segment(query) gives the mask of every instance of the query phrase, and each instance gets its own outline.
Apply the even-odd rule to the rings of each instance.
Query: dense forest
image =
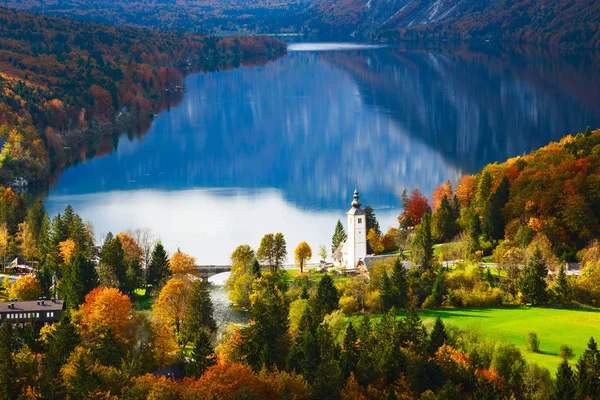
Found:
[[[225,68],[256,57],[277,57],[286,51],[286,43],[262,36],[220,38],[173,33],[163,33],[147,29],[110,27],[103,25],[13,11],[0,7],[0,137],[7,140],[0,154],[0,183],[8,184],[18,177],[23,177],[31,182],[45,182],[51,170],[59,169],[80,156],[80,152],[92,149],[103,136],[115,134],[115,124],[134,124],[151,117],[157,111],[157,104],[166,91],[181,91],[184,74],[191,70]]]
[[[70,206],[50,220],[41,199],[28,206],[25,196],[15,194],[10,188],[0,190],[0,255],[3,261],[19,256],[34,266],[34,272],[13,282],[6,278],[0,288],[3,299],[29,300],[51,296],[55,288],[67,304],[67,311],[60,323],[40,329],[33,325],[15,327],[5,321],[0,329],[0,397],[12,398],[207,399],[271,398],[322,399],[592,399],[600,395],[600,355],[592,327],[583,344],[564,339],[556,357],[561,360],[555,373],[533,362],[515,345],[485,335],[479,330],[448,325],[439,318],[424,324],[421,310],[445,310],[458,313],[464,308],[565,309],[574,308],[596,314],[600,298],[599,192],[600,132],[588,130],[528,154],[484,167],[477,175],[463,177],[454,187],[446,181],[427,199],[416,189],[403,195],[399,225],[382,235],[373,208],[365,206],[369,243],[373,251],[390,254],[361,273],[349,277],[335,270],[323,274],[303,268],[313,252],[306,243],[300,243],[292,254],[299,268],[291,272],[281,268],[289,255],[283,233],[265,234],[257,250],[240,244],[231,255],[231,274],[224,287],[233,303],[248,310],[249,325],[232,325],[218,333],[208,286],[196,277],[195,259],[179,250],[170,255],[153,233],[143,229],[106,235],[100,248],[95,247],[93,229]],[[545,332],[530,332],[527,338],[527,353],[540,354]],[[563,260],[579,261],[580,276],[567,275]],[[332,239],[332,251],[346,236],[339,222]],[[153,374],[167,366],[178,372],[175,378]],[[480,263],[489,253],[496,264],[495,270]],[[325,259],[329,251],[323,247],[318,254]],[[52,284],[52,275],[59,279],[56,288]]]

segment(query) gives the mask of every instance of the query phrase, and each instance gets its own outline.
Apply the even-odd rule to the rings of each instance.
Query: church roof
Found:
[[[352,204],[351,202],[352,208],[348,211],[347,215],[363,215],[365,214],[363,210],[361,209],[362,203],[360,202],[358,188],[356,187],[354,192],[353,199]]]

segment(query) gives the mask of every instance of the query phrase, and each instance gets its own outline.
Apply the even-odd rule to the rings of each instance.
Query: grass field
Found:
[[[558,355],[559,347],[565,343],[575,351],[576,360],[581,356],[591,336],[600,341],[600,309],[563,309],[516,307],[497,309],[465,309],[424,311],[419,313],[424,322],[440,316],[445,324],[453,324],[460,328],[477,326],[487,337],[514,344],[521,350],[523,355],[527,360],[547,368],[554,373],[561,360]],[[540,340],[540,353],[533,353],[527,350],[526,345],[527,336],[529,332],[535,332]]]

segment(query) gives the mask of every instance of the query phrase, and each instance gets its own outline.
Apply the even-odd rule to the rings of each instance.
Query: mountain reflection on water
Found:
[[[315,254],[319,244],[329,244],[335,220],[344,216],[355,182],[360,187],[363,203],[373,205],[385,228],[395,224],[401,190],[418,187],[428,195],[442,180],[456,181],[463,173],[472,173],[488,162],[500,161],[541,146],[564,135],[600,125],[600,62],[592,54],[561,56],[533,49],[472,49],[462,46],[415,49],[400,47],[350,49],[322,45],[314,52],[304,44],[299,52],[292,46],[287,56],[263,66],[191,75],[186,79],[187,91],[178,105],[159,115],[144,137],[122,137],[111,153],[65,170],[51,190],[46,205],[53,214],[69,203],[96,226],[96,234],[147,226],[156,231],[172,251],[178,247],[198,257],[201,263],[225,263],[236,245],[246,243],[257,246],[263,233],[281,230],[288,239],[290,254],[299,241],[308,240]]]

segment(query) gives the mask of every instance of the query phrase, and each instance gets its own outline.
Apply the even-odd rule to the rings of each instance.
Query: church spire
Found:
[[[355,188],[352,204],[351,202],[352,207],[356,208],[360,208],[362,204],[359,199],[359,194],[357,186]]]

